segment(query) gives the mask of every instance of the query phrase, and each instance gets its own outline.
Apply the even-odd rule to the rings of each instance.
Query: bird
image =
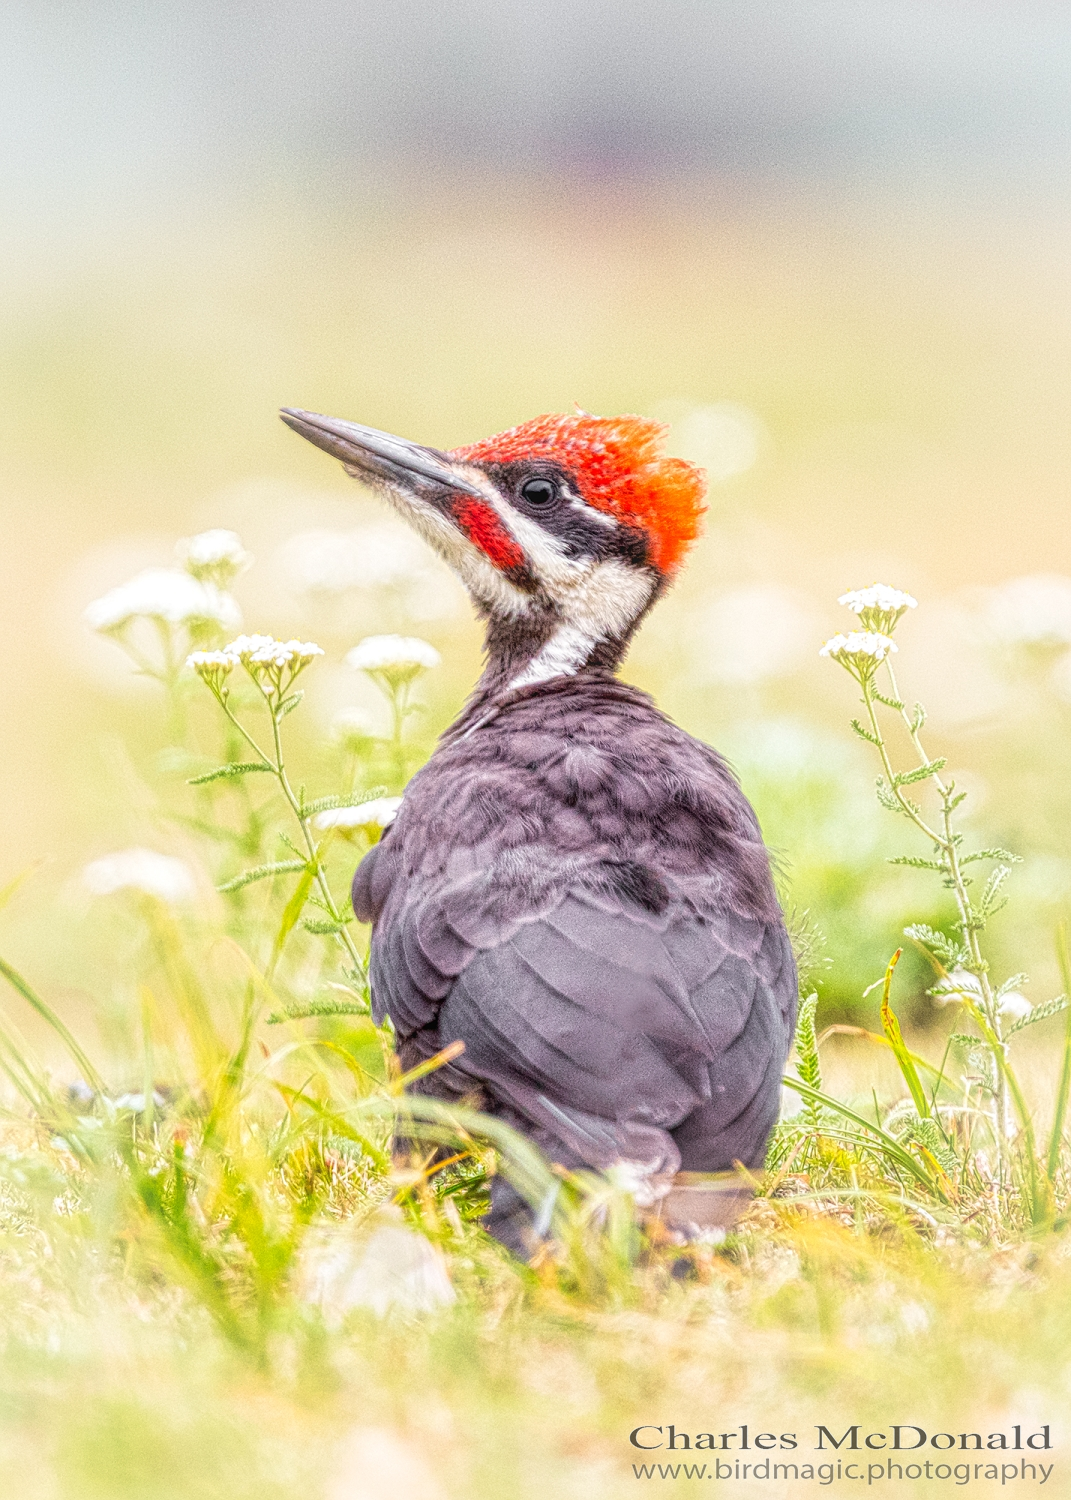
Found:
[[[637,627],[675,579],[700,527],[706,494],[704,471],[665,452],[666,427],[641,416],[544,415],[464,447],[443,452],[364,425],[285,407],[281,419],[383,497],[461,578],[485,627],[485,665],[473,692],[405,791],[397,816],[356,868],[353,913],[371,926],[369,973],[374,1017],[391,1021],[402,1066],[408,1070],[461,1042],[464,1050],[417,1085],[441,1098],[470,1101],[519,1130],[565,1171],[623,1172],[639,1203],[677,1210],[665,1223],[686,1235],[705,1223],[685,1191],[696,1175],[761,1168],[779,1109],[781,1077],[793,1036],[798,990],[792,947],[757,817],[725,759],[663,714],[649,695],[619,678],[618,669]],[[488,1231],[517,1255],[532,1257],[547,1227],[504,1175],[491,1180]]]

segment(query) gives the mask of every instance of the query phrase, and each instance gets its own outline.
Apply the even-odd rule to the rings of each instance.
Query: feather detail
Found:
[[[760,1162],[779,1105],[780,1075],[790,1044],[797,1000],[794,963],[754,815],[724,761],[665,719],[646,696],[610,677],[562,676],[503,703],[492,722],[467,736],[453,730],[410,784],[396,820],[356,872],[354,910],[375,917],[370,967],[375,1014],[390,1013],[405,1055],[423,1055],[457,1039],[466,1043],[461,1057],[417,1086],[453,1097],[471,1094],[527,1131],[559,1162],[603,1167],[623,1159],[701,1171]]]

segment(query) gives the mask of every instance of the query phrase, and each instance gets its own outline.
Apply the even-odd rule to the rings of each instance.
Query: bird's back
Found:
[[[671,723],[645,695],[605,673],[589,671],[516,694],[487,715],[478,705],[465,714],[409,786],[398,819],[357,870],[353,909],[372,924],[372,989],[376,1015],[390,1013],[407,1066],[460,1039],[464,1055],[428,1080],[437,1093],[476,1093],[484,1106],[514,1121],[563,1164],[606,1167],[624,1158],[656,1174],[760,1164],[777,1111],[780,1078],[794,1025],[797,978],[755,815],[721,757]]]

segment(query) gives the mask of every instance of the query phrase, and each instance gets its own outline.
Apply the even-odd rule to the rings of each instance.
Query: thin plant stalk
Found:
[[[266,768],[275,776],[301,830],[310,865],[314,870],[314,878],[332,921],[339,924],[337,935],[345,948],[355,970],[363,974],[364,962],[351,936],[342,924],[343,920],[320,861],[318,847],[312,835],[308,820],[289,782],[283,757],[281,733],[281,713],[263,694],[271,717],[276,760],[272,760],[240,721],[223,698],[218,699],[225,714]]]
[[[868,737],[878,750],[889,791],[901,811],[932,843],[939,852],[947,883],[953,893],[959,917],[959,927],[969,955],[966,967],[978,982],[992,1046],[1001,1052],[996,1069],[996,1150],[1001,1181],[1005,1180],[1008,1126],[1008,1090],[1005,1047],[995,997],[980,944],[978,915],[971,900],[959,853],[960,840],[952,821],[958,798],[954,783],[940,777],[939,764],[928,757],[920,738],[921,716],[918,710],[912,719],[901,699],[890,659],[884,661],[891,688],[891,698],[876,692],[872,673],[859,678],[870,729]],[[904,778],[895,771],[877,712],[878,701],[893,709],[901,717],[920,762],[920,769],[926,768],[941,801],[941,824],[939,828],[926,819],[916,804],[903,793]]]
[[[1054,1186],[1062,1154],[1064,1124],[1071,1092],[1071,955],[1068,948],[1067,922],[1060,922],[1057,932],[1057,953],[1060,967],[1064,993],[1068,998],[1065,1020],[1063,1053],[1047,1161],[1047,1173],[1051,1190]]]

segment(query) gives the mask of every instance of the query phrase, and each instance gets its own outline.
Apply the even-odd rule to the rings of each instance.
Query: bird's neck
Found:
[[[515,691],[594,670],[604,675],[615,671],[624,655],[636,625],[632,624],[623,635],[608,637],[596,635],[578,624],[549,616],[536,619],[506,620],[492,618],[488,623],[485,643],[486,665],[476,688],[476,696],[488,700],[496,700]]]

